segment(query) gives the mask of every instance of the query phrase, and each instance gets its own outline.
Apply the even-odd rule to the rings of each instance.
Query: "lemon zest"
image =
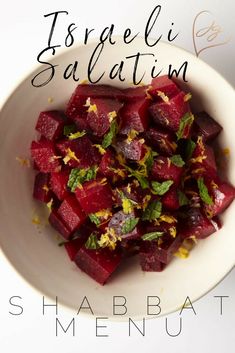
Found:
[[[42,190],[44,190],[47,194],[49,192],[49,188],[48,185],[44,184],[42,188]]]
[[[117,117],[117,115],[116,111],[113,111],[108,113],[108,117],[110,124],[113,120],[113,119]]]
[[[169,228],[170,235],[174,238],[175,238],[177,233],[176,228],[177,227],[172,226],[174,227]]]
[[[100,144],[93,144],[93,146],[97,148],[99,151],[101,155],[103,155],[107,152],[106,151]]]
[[[103,248],[106,247],[107,247],[111,250],[114,250],[116,247],[118,239],[120,242],[121,238],[117,236],[114,229],[112,228],[108,228],[107,226],[105,234],[104,232],[98,241],[99,246]]]
[[[86,133],[86,131],[82,130],[84,131],[79,132],[81,131],[79,131],[75,133],[70,133],[68,137],[70,139],[68,140],[73,140],[81,137],[85,135]]]
[[[185,249],[182,245],[174,255],[182,259],[184,259],[188,258],[189,254],[189,252],[186,248]]]
[[[36,216],[33,216],[32,221],[32,223],[36,225],[40,225],[41,223],[40,219],[38,215],[34,215]]]
[[[159,90],[158,89],[157,94],[165,103],[169,103],[169,97],[163,92]]]
[[[207,158],[204,154],[203,156],[199,156],[195,158],[191,158],[190,161],[192,163],[202,163],[204,159],[205,160]]]
[[[212,188],[214,189],[218,189],[218,185],[213,181],[215,180],[212,180],[211,183]]]
[[[178,222],[177,221],[177,220],[176,218],[172,216],[166,215],[164,215],[164,214],[160,216],[159,220],[160,222],[162,221],[170,224]]]
[[[76,156],[74,152],[69,148],[67,149],[66,150],[66,155],[63,159],[63,161],[66,165],[70,160],[74,160],[78,162],[78,163],[80,162],[78,158]]]
[[[184,102],[188,102],[192,97],[192,94],[191,93],[187,93],[184,97],[184,99],[183,97]]]
[[[139,132],[133,129],[131,129],[128,133],[126,141],[129,145],[133,139],[139,134]]]
[[[103,217],[101,218],[107,219],[112,216],[112,214],[111,210],[107,209],[102,209],[104,210],[101,210],[95,213],[96,216],[100,218]]]
[[[49,210],[51,211],[52,209],[53,199],[52,199],[46,204]]]
[[[147,195],[143,198],[142,203],[142,208],[145,212],[145,208],[146,209],[151,198],[151,195]]]

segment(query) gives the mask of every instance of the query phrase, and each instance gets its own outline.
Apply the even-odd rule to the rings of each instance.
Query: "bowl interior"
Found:
[[[83,297],[87,297],[96,315],[112,317],[112,296],[126,296],[129,317],[146,317],[146,296],[159,296],[161,300],[161,313],[165,314],[177,309],[183,304],[188,295],[192,301],[204,294],[222,279],[233,266],[235,261],[234,217],[235,203],[222,215],[223,228],[204,241],[200,241],[187,260],[174,259],[163,273],[145,273],[141,271],[136,258],[131,259],[117,271],[106,286],[100,286],[77,268],[68,258],[63,248],[58,246],[58,235],[47,223],[48,211],[32,199],[32,192],[34,173],[32,169],[20,166],[15,157],[29,158],[30,143],[36,135],[34,128],[39,112],[43,110],[63,109],[76,85],[72,79],[66,80],[62,76],[67,65],[78,59],[79,79],[86,79],[87,64],[96,43],[92,43],[86,46],[73,48],[53,58],[52,62],[58,64],[55,77],[47,86],[39,88],[33,88],[30,82],[36,71],[28,76],[15,90],[2,108],[0,116],[0,138],[1,142],[0,175],[0,219],[1,223],[0,242],[3,251],[18,272],[30,283],[44,294],[52,298],[58,295],[59,302],[75,310],[79,307]],[[163,68],[162,73],[166,73],[169,64],[179,68],[184,61],[188,60],[187,88],[193,95],[193,104],[197,110],[204,109],[216,119],[224,128],[220,136],[220,146],[229,147],[232,152],[228,160],[227,177],[235,185],[235,141],[234,137],[235,121],[235,96],[234,91],[218,73],[192,55],[178,48],[162,43],[153,48],[148,48],[140,37],[127,46],[119,37],[115,46],[106,45],[93,73],[94,78],[107,71],[101,82],[119,86],[129,86],[132,81],[133,60],[127,60],[123,72],[126,78],[125,82],[107,79],[111,67],[124,58],[137,52],[147,53],[151,51],[158,59],[159,69]],[[142,56],[137,70],[140,75],[146,70],[145,83],[150,83],[150,69],[154,63],[151,56]],[[31,222],[35,215],[39,216],[42,224],[36,225]],[[49,103],[51,97],[53,102]]]

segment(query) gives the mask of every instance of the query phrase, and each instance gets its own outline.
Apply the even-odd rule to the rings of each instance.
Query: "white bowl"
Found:
[[[0,243],[4,253],[15,268],[28,282],[42,293],[53,299],[57,296],[60,303],[76,311],[86,295],[95,314],[109,317],[113,316],[112,308],[113,296],[125,296],[128,310],[126,316],[138,318],[147,317],[146,306],[147,296],[159,296],[161,301],[161,314],[165,314],[180,308],[188,295],[193,301],[205,294],[223,278],[232,268],[235,262],[235,238],[234,234],[235,218],[234,219],[235,203],[230,206],[221,217],[223,224],[222,229],[210,237],[199,242],[187,260],[174,259],[170,265],[161,273],[145,273],[141,271],[136,259],[131,259],[127,264],[123,265],[103,288],[79,270],[68,258],[63,248],[57,246],[58,242],[55,231],[46,223],[47,211],[32,198],[34,171],[23,167],[16,161],[16,157],[29,157],[30,144],[35,135],[35,123],[40,111],[64,108],[76,85],[74,80],[63,80],[63,68],[78,59],[80,79],[86,79],[86,65],[96,44],[95,40],[90,44],[66,50],[50,62],[60,64],[53,80],[47,85],[41,88],[32,88],[31,79],[37,71],[32,73],[22,81],[5,103],[0,113],[0,138],[1,142],[0,159],[0,210],[0,220],[1,224]],[[214,70],[191,54],[179,48],[161,42],[155,47],[149,49],[140,37],[127,46],[118,36],[116,46],[106,45],[96,68],[97,75],[108,69],[126,56],[141,52],[155,53],[160,69],[163,65],[165,73],[169,63],[178,68],[186,59],[189,63],[187,74],[187,89],[193,93],[193,104],[198,110],[203,108],[217,120],[224,128],[219,138],[220,145],[231,149],[227,173],[228,179],[235,185],[235,140],[234,136],[235,126],[235,94],[233,88]],[[130,59],[124,70],[126,81],[122,83],[105,78],[100,82],[120,86],[128,86],[132,80],[133,63]],[[154,60],[148,56],[143,56],[140,61],[140,72],[146,71],[145,84],[150,82],[149,69]],[[32,222],[33,214],[38,214],[44,220],[42,225],[36,227]],[[53,98],[53,103],[48,103],[49,97]]]

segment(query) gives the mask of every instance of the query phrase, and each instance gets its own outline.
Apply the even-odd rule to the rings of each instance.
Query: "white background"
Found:
[[[59,307],[59,317],[65,326],[74,316],[76,321],[75,338],[68,332],[65,336],[60,332],[59,337],[55,337],[55,313],[53,308],[47,308],[44,317],[42,313],[42,296],[21,279],[0,252],[0,351],[6,353],[18,351],[27,353],[32,352],[36,353],[63,352],[69,353],[82,351],[91,352],[126,352],[130,350],[137,352],[158,352],[171,353],[198,352],[205,353],[234,352],[235,340],[233,328],[235,324],[235,269],[230,273],[216,288],[193,305],[197,315],[191,310],[187,310],[182,314],[183,325],[181,334],[175,338],[168,336],[165,329],[165,318],[146,321],[146,334],[144,338],[134,327],[129,338],[128,324],[124,322],[110,322],[102,323],[108,327],[100,330],[100,334],[108,334],[110,337],[96,337],[95,318],[88,319],[80,316],[76,316],[76,312],[69,312]],[[35,66],[37,54],[46,46],[51,22],[42,15],[58,10],[66,10],[70,15],[62,17],[53,40],[63,45],[67,26],[73,21],[77,26],[75,37],[77,43],[83,41],[85,27],[96,28],[92,36],[98,36],[101,30],[112,23],[115,24],[115,33],[120,35],[127,26],[143,34],[145,24],[153,8],[158,4],[162,5],[162,11],[153,35],[163,34],[164,41],[173,21],[176,30],[181,32],[174,43],[194,53],[192,38],[192,24],[196,14],[203,10],[211,10],[210,18],[215,20],[223,29],[216,40],[216,43],[230,40],[226,45],[206,50],[200,56],[219,71],[235,86],[235,71],[234,66],[235,56],[234,20],[235,6],[233,0],[198,0],[138,1],[130,0],[108,1],[104,0],[76,1],[45,1],[29,2],[25,0],[17,1],[9,0],[1,4],[0,13],[0,41],[1,45],[0,64],[0,103],[7,96],[21,77]],[[9,306],[9,298],[13,296],[19,296],[23,299],[18,299],[24,310],[21,316],[12,316],[9,311],[16,313],[18,308]],[[179,312],[168,316],[169,330],[177,331],[179,323]],[[213,296],[230,296],[224,299],[223,314],[221,316],[219,299]],[[203,47],[203,40],[197,43]]]

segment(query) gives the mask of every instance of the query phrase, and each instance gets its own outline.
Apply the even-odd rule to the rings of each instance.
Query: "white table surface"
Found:
[[[235,318],[235,269],[215,288],[193,305],[197,315],[191,310],[185,310],[182,316],[183,320],[182,332],[177,338],[169,337],[165,330],[165,317],[147,321],[144,338],[134,327],[129,338],[128,323],[106,321],[106,328],[101,332],[110,335],[106,337],[96,337],[95,318],[88,319],[59,308],[59,317],[65,326],[75,316],[76,327],[75,338],[69,333],[55,337],[55,316],[52,308],[48,308],[44,317],[42,313],[42,296],[27,284],[8,263],[0,250],[0,351],[4,353],[23,352],[28,353],[71,352],[126,352],[131,349],[136,352],[193,353],[199,352],[204,353],[234,352],[235,340],[234,330]],[[85,26],[95,28],[92,36],[97,36],[104,27],[114,23],[116,28],[115,33],[120,35],[127,26],[142,34],[149,14],[158,3],[163,6],[156,28],[156,36],[162,33],[165,40],[168,27],[174,22],[180,34],[174,43],[194,53],[192,37],[192,23],[198,13],[205,10],[211,11],[199,18],[196,29],[208,27],[212,20],[223,29],[210,45],[227,41],[225,45],[207,49],[199,56],[219,71],[235,86],[235,53],[234,22],[235,4],[233,0],[200,0],[156,1],[116,0],[64,1],[58,0],[30,2],[25,0],[17,1],[9,0],[0,4],[0,38],[1,42],[0,67],[0,104],[22,76],[35,66],[37,54],[46,46],[50,24],[42,15],[58,10],[65,10],[69,12],[56,29],[55,40],[63,43],[65,26],[74,21],[78,27],[76,34],[76,41],[81,41]],[[17,312],[18,308],[10,306],[9,299],[13,296],[19,296],[18,301],[24,308],[22,316],[11,315],[9,311]],[[169,330],[177,330],[179,323],[179,312],[168,316]],[[208,46],[205,36],[196,39],[199,48]],[[225,296],[222,316],[220,312],[220,299],[213,296]]]

